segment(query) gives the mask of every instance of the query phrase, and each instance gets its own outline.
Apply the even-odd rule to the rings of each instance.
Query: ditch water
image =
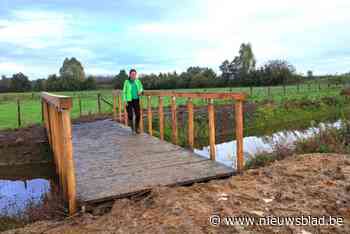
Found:
[[[290,146],[295,142],[300,139],[306,139],[313,136],[318,133],[322,129],[328,127],[332,127],[339,128],[342,124],[341,119],[337,121],[332,123],[321,123],[316,126],[303,130],[298,130],[282,131],[276,132],[268,136],[256,137],[258,136],[248,136],[243,138],[243,146],[244,160],[246,161],[260,153],[265,152],[269,153],[273,152],[273,146],[276,144],[280,144]],[[226,142],[216,145],[216,161],[217,161],[229,167],[236,168],[236,140]],[[195,149],[194,152],[201,156],[208,158],[210,157],[210,150],[209,146],[206,146],[201,149]]]
[[[14,166],[0,167],[0,216],[7,216],[12,217],[21,215],[30,206],[40,205],[46,195],[50,193],[54,179],[54,177],[51,172],[53,170],[51,164],[40,164],[38,165]]]

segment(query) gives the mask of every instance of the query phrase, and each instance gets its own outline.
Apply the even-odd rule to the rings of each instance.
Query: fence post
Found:
[[[158,110],[159,114],[159,123],[160,139],[163,140],[164,140],[164,120],[163,103],[163,99],[160,95],[159,98]]]
[[[42,99],[41,101],[41,110],[42,122],[44,123],[44,103]],[[45,126],[46,125],[44,125],[44,126]]]
[[[177,144],[177,138],[178,134],[177,125],[177,121],[176,104],[176,98],[177,97],[173,96],[171,98],[171,108],[172,124],[172,142],[173,144]]]
[[[210,152],[210,158],[211,160],[215,160],[216,158],[215,141],[215,115],[214,108],[213,99],[210,99],[208,105],[208,109],[209,133]]]
[[[243,152],[243,101],[239,100],[235,103],[235,108],[236,136],[236,144],[237,142],[236,149],[236,160],[237,170],[240,174],[243,170],[244,163]]]
[[[78,95],[78,99],[79,109],[79,115],[81,118],[82,114],[82,106],[81,97],[82,96]]]
[[[187,104],[188,114],[188,142],[189,146],[193,151],[194,145],[194,118],[193,105],[192,98],[188,98]]]
[[[284,84],[283,87],[284,95],[286,95],[286,86]]]
[[[20,101],[21,100],[17,99],[17,113],[18,127],[21,127],[21,112]]]
[[[250,96],[254,95],[253,94],[253,88],[254,87],[250,86]]]
[[[148,129],[149,135],[151,135],[152,137],[153,133],[152,120],[152,111],[151,100],[151,96],[147,96],[148,111],[147,115],[148,121]]]
[[[101,94],[99,93],[97,94],[98,108],[98,113],[101,114]]]

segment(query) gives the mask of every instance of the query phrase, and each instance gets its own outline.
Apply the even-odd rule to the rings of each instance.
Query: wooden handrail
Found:
[[[229,99],[235,101],[233,109],[235,113],[235,127],[234,131],[236,136],[236,142],[237,146],[236,155],[237,172],[242,172],[244,166],[243,149],[243,101],[246,100],[247,94],[245,93],[221,92],[188,92],[166,91],[144,91],[142,95],[143,96],[147,97],[147,107],[148,129],[148,134],[153,135],[152,124],[152,113],[151,102],[152,96],[158,97],[158,108],[159,120],[160,138],[164,140],[164,120],[163,101],[163,97],[170,97],[171,121],[171,130],[172,128],[171,140],[174,144],[178,144],[177,110],[176,97],[187,98],[188,124],[188,143],[190,148],[194,149],[194,123],[193,100],[194,98],[205,99],[208,106],[208,114],[210,157],[211,161],[216,159],[215,130],[215,118],[214,99]],[[121,90],[113,90],[113,98],[118,97],[120,102],[123,94]],[[121,102],[118,107],[119,115],[119,122],[122,122],[121,107],[122,107]],[[127,124],[127,114],[124,107],[124,123]],[[143,114],[141,114],[140,128],[143,130]],[[113,109],[114,113],[118,113],[116,109]],[[143,112],[142,104],[141,104],[141,112]],[[124,106],[127,104],[124,101]]]
[[[69,208],[69,212],[71,215],[75,213],[77,209],[76,186],[75,169],[73,159],[71,124],[70,112],[72,107],[72,99],[71,97],[56,95],[45,92],[41,93],[44,124],[53,154],[56,167],[56,172],[59,177],[60,187],[62,191]]]
[[[54,106],[59,109],[65,109],[70,110],[72,107],[72,98],[67,96],[57,95],[45,92],[42,92],[41,94],[41,98],[47,103]]]
[[[161,96],[163,97],[168,96],[183,97],[192,98],[213,99],[232,99],[244,101],[245,100],[247,96],[245,93],[225,92],[187,92],[167,91],[144,91],[142,96]],[[122,91],[120,90],[113,90],[113,95],[122,95]]]

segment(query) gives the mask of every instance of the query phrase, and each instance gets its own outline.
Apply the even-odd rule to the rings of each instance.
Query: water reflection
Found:
[[[43,179],[34,179],[32,180],[26,180],[22,181],[16,180],[17,181],[4,180],[0,180],[0,214],[9,216],[18,215],[22,212],[30,205],[38,205],[46,193],[50,192],[50,184],[49,180]]]
[[[320,129],[323,129],[327,127],[332,127],[339,128],[342,123],[341,119],[336,122],[332,123],[322,123],[315,127],[311,127],[305,130],[284,131],[276,132],[270,136],[258,137],[254,136],[244,137],[243,141],[244,149],[244,159],[245,161],[258,154],[262,152],[273,152],[273,145],[278,144],[291,145],[299,139],[305,139],[319,133]],[[229,167],[236,168],[236,140],[227,142],[216,145],[216,161],[217,161]],[[209,146],[206,146],[201,149],[195,149],[194,152],[203,157],[209,158],[210,156]]]

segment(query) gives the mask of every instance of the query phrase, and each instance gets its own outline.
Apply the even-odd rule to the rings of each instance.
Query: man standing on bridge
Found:
[[[131,127],[133,133],[134,132],[139,133],[140,117],[140,106],[139,99],[140,97],[143,93],[143,86],[140,80],[136,77],[137,73],[135,69],[131,69],[129,73],[129,79],[124,81],[123,90],[123,100],[128,103],[127,104],[127,109],[129,126]],[[135,113],[136,119],[135,123],[134,124],[133,117],[133,112]]]

